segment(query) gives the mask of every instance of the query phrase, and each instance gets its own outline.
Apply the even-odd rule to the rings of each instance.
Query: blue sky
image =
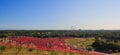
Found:
[[[111,29],[120,29],[120,0],[0,0],[0,30],[13,29],[18,30],[25,29],[27,30],[32,29],[32,30],[36,29],[41,30],[50,29],[54,30],[59,29],[71,29],[71,26],[76,26],[76,29]]]

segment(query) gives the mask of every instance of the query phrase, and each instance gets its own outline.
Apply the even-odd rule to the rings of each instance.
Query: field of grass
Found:
[[[95,38],[93,37],[89,38],[78,38],[66,39],[65,42],[70,46],[73,48],[79,49],[83,48],[84,49],[89,47],[90,48],[92,44],[95,40]]]
[[[33,49],[31,50],[27,48],[23,47],[19,48],[11,47],[6,47],[4,51],[0,52],[0,55],[83,55],[85,54],[80,54],[69,52],[61,52],[55,51],[51,51],[37,50]]]
[[[36,50],[38,49],[33,47],[33,48],[30,47],[29,49],[26,44],[22,44],[21,47],[15,45],[17,44],[17,43],[13,45],[5,45],[9,42],[1,42],[0,45],[0,55],[91,55],[94,53],[89,53],[85,51],[81,51],[79,52],[83,52],[85,53],[81,53],[81,54],[77,52],[72,51],[74,50],[68,51],[60,51],[56,49],[48,50],[49,51],[41,50],[42,49]],[[72,47],[78,46],[75,48],[80,49],[77,47],[81,47],[81,45],[84,45],[85,48],[89,46],[92,46],[90,45],[94,42],[94,38],[85,38],[87,39],[83,38],[67,38],[69,39],[65,39],[66,44],[71,46]],[[12,44],[15,42],[12,42],[8,44]],[[42,41],[45,42],[45,40]],[[24,41],[23,38],[22,40]],[[25,40],[27,40],[26,38]],[[30,38],[29,40],[31,40]],[[59,40],[58,38],[57,40]],[[40,44],[39,42],[38,44]]]
[[[4,44],[8,42],[1,42],[0,45],[0,55],[105,55],[107,54],[103,53],[91,51],[86,50],[87,48],[91,48],[92,50],[91,46],[92,44],[95,40],[95,38],[94,37],[91,37],[87,38],[70,38],[64,39],[66,45],[69,46],[70,46],[71,49],[74,49],[70,51],[64,50],[66,51],[62,50],[64,51],[60,51],[58,50],[53,48],[50,50],[41,49],[37,50],[37,48],[36,48],[32,45],[30,45],[34,47],[27,47],[27,45],[25,43],[20,46],[21,47],[17,46],[16,47],[16,43],[15,45],[14,42],[10,43],[14,45],[8,45]],[[79,52],[72,51],[74,50],[78,50]],[[116,54],[111,54],[114,55],[120,55],[118,54],[114,53]],[[38,43],[39,44],[42,42]],[[47,40],[49,40],[48,38]],[[45,41],[44,39],[43,41]]]

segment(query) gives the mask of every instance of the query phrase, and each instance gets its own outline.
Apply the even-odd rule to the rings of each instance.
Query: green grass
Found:
[[[30,52],[28,48],[21,47],[23,48],[19,48],[11,47],[13,48],[6,47],[6,49],[1,53],[0,54],[1,55],[83,55],[81,54],[76,53],[64,52],[53,51],[55,50],[51,51],[38,50],[35,50],[35,49],[31,51]]]
[[[68,45],[74,48],[78,48],[76,49],[82,48],[86,48],[91,47],[92,44],[95,40],[95,38],[93,37],[89,38],[79,38],[67,39],[65,41]]]

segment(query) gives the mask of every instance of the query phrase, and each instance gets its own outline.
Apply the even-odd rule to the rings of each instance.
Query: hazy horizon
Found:
[[[91,30],[102,30],[100,29],[109,30],[120,30],[120,13],[120,9],[119,4],[120,6],[120,0],[0,0],[0,30],[69,30],[74,29]],[[72,27],[73,26],[75,27]]]

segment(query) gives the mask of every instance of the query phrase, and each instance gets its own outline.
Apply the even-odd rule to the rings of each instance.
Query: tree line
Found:
[[[28,36],[41,37],[52,37],[65,36],[81,37],[98,37],[110,39],[118,39],[119,41],[120,37],[120,31],[116,30],[113,31],[112,29],[112,31],[108,30],[0,30],[0,37],[14,36]]]

